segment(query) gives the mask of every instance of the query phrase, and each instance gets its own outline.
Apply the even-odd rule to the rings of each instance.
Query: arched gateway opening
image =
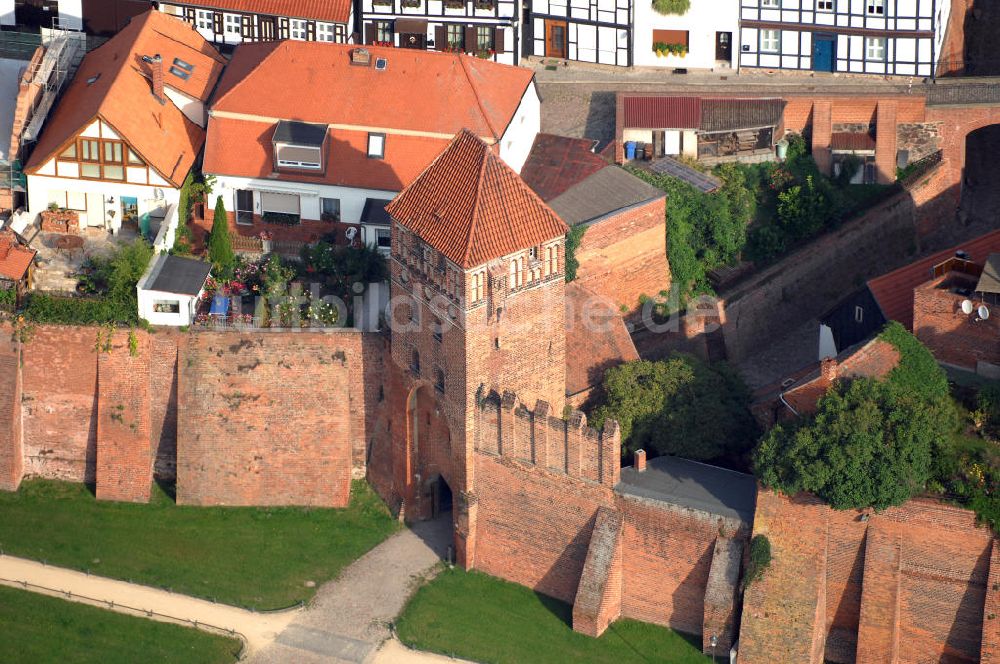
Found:
[[[1000,154],[1000,124],[993,124],[970,132],[966,138],[965,163],[962,182],[961,209],[966,222],[997,227],[1000,223],[1000,171],[997,167],[997,161]]]
[[[422,382],[411,390],[407,403],[407,483],[410,488],[407,515],[410,519],[423,520],[451,513],[453,502],[452,489],[455,479],[452,473],[453,463],[450,431],[445,414],[437,398],[437,392],[431,385]]]

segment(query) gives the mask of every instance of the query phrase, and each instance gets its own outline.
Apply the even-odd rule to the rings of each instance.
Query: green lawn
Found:
[[[363,480],[354,482],[350,506],[346,509],[206,507],[178,506],[157,486],[150,504],[98,502],[83,485],[43,480],[29,480],[15,493],[0,493],[0,549],[5,553],[203,597],[230,604],[260,609],[284,608],[313,596],[315,589],[306,582],[321,583],[336,576],[344,567],[399,529],[381,501]]]
[[[58,662],[62,664],[98,663],[103,664],[146,662],[189,664],[235,662],[241,648],[239,639],[226,638],[193,629],[115,613],[90,606],[0,586],[0,661],[8,664]]]
[[[613,662],[619,664],[658,662],[704,664],[709,660],[700,651],[700,639],[661,627],[629,620],[621,620],[613,624],[599,640],[571,631],[572,608],[568,605],[525,588],[481,573],[451,569],[443,572],[434,580],[418,590],[397,621],[397,632],[402,641],[411,647],[492,664],[518,664],[525,662],[563,664],[570,661],[576,664]]]

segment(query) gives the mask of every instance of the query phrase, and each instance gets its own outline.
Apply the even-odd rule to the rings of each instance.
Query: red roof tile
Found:
[[[530,153],[520,173],[521,177],[545,201],[551,200],[598,171],[609,166],[609,162],[593,152],[594,141],[539,133],[536,137]]]
[[[867,151],[872,151],[876,149],[875,140],[869,133],[853,132],[834,132],[831,137],[831,149],[836,150]]]
[[[898,321],[912,331],[913,323],[913,292],[916,287],[932,278],[932,267],[955,255],[956,251],[963,250],[969,254],[972,261],[983,264],[991,253],[1000,252],[1000,230],[996,230],[951,248],[934,254],[903,267],[868,281],[868,287],[878,303],[886,319]]]
[[[626,96],[623,100],[624,122],[623,126],[627,128],[672,129],[698,129],[701,123],[701,99],[696,97],[632,96]]]
[[[198,100],[206,100],[220,75],[224,60],[191,26],[178,19],[154,10],[133,18],[124,29],[103,45],[87,54],[45,126],[39,141],[25,170],[32,174],[97,117],[102,119],[129,143],[147,163],[173,184],[180,186],[204,142],[204,130],[186,118],[173,103],[160,104],[152,94],[149,65],[142,61],[142,56],[159,54],[163,57],[164,84]],[[187,81],[168,72],[175,57],[194,67]]]
[[[620,364],[640,359],[638,353],[621,316],[615,305],[575,281],[565,286],[566,326],[566,394],[572,396],[602,383],[605,371]]]
[[[350,21],[352,5],[351,0],[184,0],[184,5],[204,7],[237,12],[289,17],[339,23],[346,23]]]
[[[16,281],[23,279],[37,252],[19,243],[11,230],[0,231],[0,278]]]
[[[389,62],[385,71],[376,71],[373,66],[351,65],[350,53],[359,46],[317,42],[285,41],[239,45],[221,81],[211,111],[250,114],[260,117],[368,128],[434,134],[447,140],[464,128],[493,141],[500,139],[534,78],[531,70],[499,64],[462,54],[366,46],[373,59],[384,58]],[[299,90],[300,94],[289,94],[289,90]]]
[[[861,345],[849,349],[835,359],[825,360],[833,363],[829,368],[829,373],[824,373],[823,365],[808,378],[787,389],[783,396],[788,405],[799,414],[810,413],[816,410],[818,402],[827,392],[834,380],[847,378],[864,377],[880,378],[888,374],[899,363],[899,353],[891,344],[876,337]]]
[[[391,216],[449,259],[463,268],[469,268],[564,235],[567,231],[566,225],[490,148],[486,143],[470,131],[464,129],[429,166],[385,208]]]
[[[277,123],[212,117],[209,122],[203,170],[215,174],[376,189],[397,193],[414,179],[448,144],[448,140],[418,136],[395,135],[386,141],[384,159],[371,159],[367,157],[367,132],[336,129],[329,131],[325,161],[327,166],[324,173],[313,173],[302,171],[274,173],[271,140]]]

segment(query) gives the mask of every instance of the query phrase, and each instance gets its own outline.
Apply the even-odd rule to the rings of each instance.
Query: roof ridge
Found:
[[[472,78],[466,60],[469,56],[462,54],[457,54],[456,57],[458,58],[471,89],[476,100],[477,106],[487,126],[491,131],[493,139],[498,141],[501,137],[497,132],[485,110],[479,90]]]
[[[229,61],[225,64],[225,68],[216,83],[216,88],[213,93],[218,89],[229,72],[230,66],[235,58],[238,49],[250,46],[261,50],[270,49],[264,57],[258,61],[245,75],[235,82],[219,97],[215,99],[210,99],[210,105],[212,110],[234,92],[239,89],[251,78],[250,74],[261,67],[280,50],[289,48],[290,39],[273,42],[245,42],[238,44]]]
[[[465,251],[463,255],[463,262],[469,263],[473,242],[479,222],[480,208],[479,203],[482,193],[482,187],[487,163],[491,154],[486,144],[467,128],[463,128],[460,137],[473,139],[473,145],[482,152],[482,156],[476,181],[476,186],[472,201],[472,217],[465,245]]]
[[[209,52],[206,53],[192,45],[184,42],[156,27],[151,27],[152,31],[166,39],[196,53],[209,57],[214,61],[220,64],[226,65],[225,60],[214,47],[210,45]],[[155,12],[159,14],[161,12]]]

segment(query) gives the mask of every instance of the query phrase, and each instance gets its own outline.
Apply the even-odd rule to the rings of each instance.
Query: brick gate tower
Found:
[[[393,435],[395,480],[406,518],[426,518],[453,505],[457,559],[468,568],[473,565],[476,517],[474,463],[476,409],[491,392],[515,392],[523,404],[545,400],[555,414],[563,410],[566,383],[564,275],[563,264],[566,225],[481,138],[464,129],[427,169],[385,208],[394,220],[390,266],[391,356],[402,379],[396,381],[398,409],[405,407],[405,433],[398,426]]]

